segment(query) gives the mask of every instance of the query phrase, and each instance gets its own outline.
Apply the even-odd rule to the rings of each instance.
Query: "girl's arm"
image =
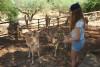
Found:
[[[70,43],[78,41],[80,39],[81,29],[79,26],[76,30],[76,37],[74,38],[64,37],[64,42],[66,43]]]

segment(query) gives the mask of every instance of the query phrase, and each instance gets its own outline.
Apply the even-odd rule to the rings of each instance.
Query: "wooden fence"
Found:
[[[51,17],[50,22],[50,26],[52,26],[57,25],[59,28],[60,24],[64,24],[67,18],[67,16],[62,16],[64,17]],[[37,21],[33,23],[29,23],[33,25],[31,26],[35,26],[36,29],[37,27],[38,31],[41,27],[46,26],[46,23],[45,18],[42,18],[38,19],[33,19],[33,21]],[[95,16],[96,19],[94,20],[100,20],[100,11],[96,11],[94,12],[84,13],[84,16],[87,17],[91,17],[91,15]],[[7,23],[9,24],[9,22],[4,22],[0,23],[0,25],[4,24],[8,24]],[[7,33],[5,34],[0,35],[0,36],[5,35],[7,35]],[[26,28],[21,28],[24,29]],[[90,19],[89,18],[89,20],[90,20]],[[23,19],[23,21],[24,21],[24,20]],[[20,23],[19,22],[19,24],[20,24]],[[25,25],[24,24],[24,26],[25,26]],[[0,26],[0,27],[1,27],[2,26]]]
[[[56,25],[59,26],[61,24],[65,23],[66,20],[66,16],[60,17],[58,19],[57,17],[51,17],[51,19],[50,19],[50,26],[53,26]],[[45,21],[45,18],[40,18],[40,19],[33,19],[33,21],[37,21],[35,23],[30,23],[34,27],[34,29],[38,29],[39,30],[42,27],[46,26],[46,21]],[[0,23],[0,25],[8,24],[9,25],[9,22],[2,22],[2,23]],[[25,24],[23,26],[21,26],[23,30],[26,29],[26,27],[23,27],[23,26],[27,26]],[[2,35],[0,34],[0,36],[7,35],[7,33],[6,34],[2,34]],[[7,25],[5,30],[7,31],[7,28],[8,26]],[[20,23],[19,23],[20,24]],[[35,27],[34,26],[35,26]],[[4,31],[4,30],[3,31]]]
[[[51,17],[50,22],[50,26],[52,26],[57,25],[59,28],[60,24],[64,24],[67,18],[67,16],[62,16],[64,17]],[[38,30],[42,27],[44,27],[45,26],[46,28],[46,23],[45,18],[42,18],[38,19],[33,19],[33,21],[36,20],[38,20],[34,23],[29,23],[34,26],[35,25]]]

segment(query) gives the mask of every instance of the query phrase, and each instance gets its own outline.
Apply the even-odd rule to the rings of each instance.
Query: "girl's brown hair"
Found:
[[[77,21],[84,18],[83,15],[82,9],[80,8],[77,9],[72,11],[71,12],[70,24],[70,32],[73,30]]]

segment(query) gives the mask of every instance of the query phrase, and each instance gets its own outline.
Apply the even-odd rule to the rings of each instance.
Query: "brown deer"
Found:
[[[40,51],[39,53],[40,48],[39,37],[39,31],[35,31],[33,32],[29,29],[28,28],[28,33],[27,31],[24,35],[26,42],[27,45],[29,49],[29,50],[28,54],[29,52],[28,59],[30,56],[30,52],[32,55],[32,65],[34,62],[34,54],[37,53],[38,53],[39,61],[41,64],[40,55]]]
[[[59,43],[63,42],[64,35],[63,31],[59,28],[53,28],[49,29],[49,33],[48,31],[45,31],[46,37],[47,35],[48,41],[50,41],[54,46],[54,55],[56,58],[56,55]],[[66,49],[66,44],[64,44],[64,45]],[[61,36],[60,37],[60,35],[61,35]]]

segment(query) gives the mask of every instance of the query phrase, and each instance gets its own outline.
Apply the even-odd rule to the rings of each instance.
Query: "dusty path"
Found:
[[[47,44],[46,43],[42,44],[41,45],[41,54],[42,64],[40,64],[38,60],[37,55],[36,54],[35,60],[35,64],[32,65],[31,63],[31,59],[29,58],[28,60],[27,55],[28,57],[27,51],[28,49],[24,40],[19,41],[17,40],[13,41],[12,39],[12,41],[7,39],[4,37],[0,37],[0,67],[64,67],[68,66],[66,67],[70,66],[69,62],[70,62],[69,56],[67,55],[70,55],[70,45],[65,49],[63,45],[60,46],[58,50],[57,57],[54,57],[53,54],[54,54],[53,51],[54,48],[51,46],[47,46]],[[87,53],[96,49],[100,49],[100,34],[99,36],[100,32],[100,28],[95,28],[95,30],[92,26],[91,28],[88,32],[88,34],[86,31],[86,42],[85,46],[82,51],[82,52],[79,53],[79,57],[80,61],[81,62]]]

